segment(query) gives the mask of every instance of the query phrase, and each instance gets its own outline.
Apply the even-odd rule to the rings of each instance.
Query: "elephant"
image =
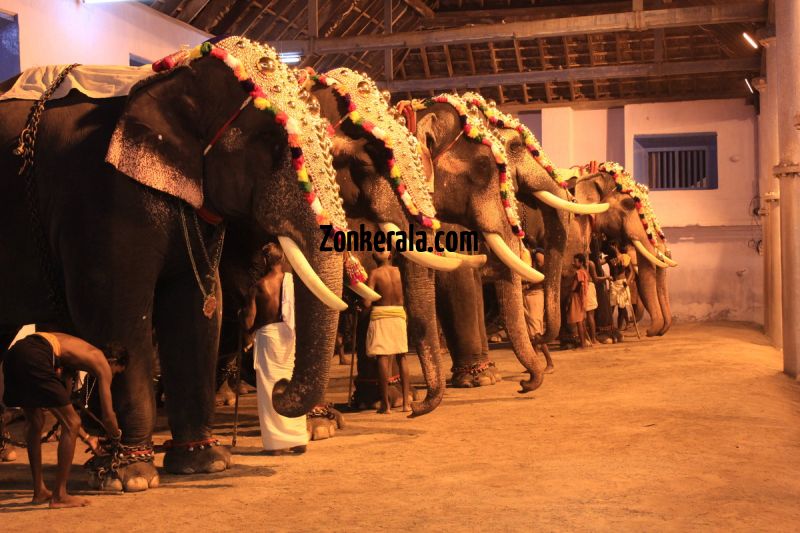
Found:
[[[545,305],[545,331],[539,342],[550,342],[559,332],[561,321],[560,302],[560,285],[562,262],[572,214],[601,213],[608,205],[581,205],[570,201],[569,194],[560,183],[561,178],[532,133],[516,119],[502,112],[491,102],[487,102],[478,93],[466,93],[461,96],[469,104],[472,113],[476,113],[492,127],[491,132],[506,151],[508,163],[508,172],[514,183],[524,231],[545,249],[544,281]],[[490,251],[488,262],[479,275],[460,269],[452,273],[437,273],[437,301],[440,307],[447,307],[448,313],[442,313],[442,325],[453,360],[453,386],[468,387],[492,384],[500,377],[489,358],[483,311],[482,282],[494,282],[500,305],[501,317],[515,352],[534,353],[524,319],[521,284],[508,278],[502,265]],[[477,306],[465,306],[461,304],[465,293],[477,302]]]
[[[570,179],[570,186],[579,202],[583,203],[606,202],[611,206],[607,212],[594,215],[592,223],[595,232],[603,233],[610,239],[617,241],[624,247],[632,246],[636,251],[638,267],[637,281],[639,294],[652,322],[647,329],[647,336],[663,335],[669,328],[672,321],[669,303],[666,269],[678,264],[669,257],[663,234],[649,204],[646,188],[638,185],[619,163],[607,162],[599,165],[589,165]]]
[[[48,103],[42,116],[29,181],[16,175],[21,160],[8,149],[1,152],[0,197],[3,201],[0,257],[5,281],[0,306],[0,342],[7,344],[23,323],[71,332],[98,346],[114,340],[126,346],[131,356],[127,370],[115,379],[111,390],[123,433],[123,462],[107,489],[144,490],[158,485],[158,475],[151,461],[134,461],[134,452],[150,451],[155,412],[152,385],[153,346],[156,340],[167,394],[167,410],[173,441],[166,446],[165,469],[176,474],[221,471],[230,464],[230,453],[213,439],[214,379],[221,310],[213,301],[222,298],[214,255],[219,252],[222,219],[232,234],[242,225],[259,234],[279,236],[303,284],[296,289],[297,308],[311,318],[298,321],[297,360],[292,380],[276,385],[274,405],[285,416],[301,416],[321,400],[327,380],[342,287],[342,255],[318,252],[319,222],[330,219],[340,227],[346,225],[333,185],[333,172],[323,124],[307,124],[308,139],[299,137],[299,120],[308,115],[306,102],[293,91],[279,91],[296,86],[273,49],[230,36],[167,57],[153,67],[161,71],[135,85],[127,97],[96,99],[74,92]],[[25,125],[32,103],[14,99],[0,102],[0,139],[5,147],[13,147]],[[26,196],[26,182],[35,186],[39,196]],[[210,254],[207,266],[198,250]],[[260,87],[272,87],[270,95]]]

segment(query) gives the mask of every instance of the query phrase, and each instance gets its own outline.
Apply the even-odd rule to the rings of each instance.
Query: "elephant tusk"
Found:
[[[540,272],[528,265],[515,253],[510,248],[499,234],[485,232],[483,235],[486,242],[489,247],[506,266],[514,272],[518,274],[524,279],[531,282],[538,283],[544,280],[545,276]]]
[[[663,261],[669,265],[671,267],[677,267],[678,263],[671,258],[665,255],[664,253],[663,257]]]
[[[650,252],[639,240],[633,239],[632,242],[637,251],[642,257],[646,259],[654,265],[663,268],[667,268],[669,265],[661,260]]]
[[[284,236],[278,236],[278,240],[283,250],[285,256],[291,265],[294,271],[311,292],[315,296],[327,306],[332,309],[340,312],[346,310],[348,306],[345,302],[326,286],[316,273],[299,247],[291,238]]]
[[[545,191],[537,191],[533,193],[536,198],[550,207],[567,211],[577,214],[596,214],[606,212],[609,208],[609,203],[601,203],[583,204],[571,202],[559,197],[551,192]]]
[[[484,254],[477,254],[473,255],[465,254],[454,252],[445,251],[444,254],[445,257],[450,257],[458,259],[471,268],[476,269],[481,267],[485,264],[487,260],[487,256]]]
[[[362,282],[358,282],[356,285],[346,284],[351,290],[360,296],[366,301],[373,302],[379,300],[382,296]]]
[[[427,252],[410,251],[400,252],[408,259],[421,266],[435,270],[449,272],[458,268],[462,262],[459,258],[440,256]],[[386,222],[380,224],[381,230],[385,233],[393,232],[393,244],[397,249],[397,243],[401,237],[397,234],[402,231],[395,223]]]

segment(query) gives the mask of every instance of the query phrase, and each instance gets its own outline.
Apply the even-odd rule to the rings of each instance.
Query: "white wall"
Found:
[[[194,46],[208,38],[207,34],[138,3],[85,4],[80,0],[0,0],[0,10],[18,16],[20,36],[20,63],[22,69],[40,65],[77,63],[104,65],[129,65],[129,53],[151,60],[156,60],[179,49],[184,44]]]
[[[703,191],[652,191],[651,198],[654,208],[663,226],[675,259],[679,261],[681,267],[669,270],[672,309],[676,320],[698,320],[721,319],[763,322],[763,263],[753,246],[761,237],[760,227],[755,225],[748,208],[758,189],[756,167],[757,155],[756,111],[742,99],[728,99],[627,105],[623,109],[587,110],[564,108],[547,108],[542,110],[542,144],[557,166],[563,167],[597,161],[611,160],[623,163],[627,169],[633,170],[633,140],[635,135],[704,132],[717,132],[719,189]]]

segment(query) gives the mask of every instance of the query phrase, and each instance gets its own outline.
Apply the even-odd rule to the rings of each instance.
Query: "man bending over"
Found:
[[[37,332],[19,341],[10,348],[5,357],[4,380],[5,387],[4,404],[23,408],[27,423],[27,449],[34,486],[33,504],[49,502],[51,508],[87,506],[88,500],[67,494],[67,482],[72,463],[77,437],[85,437],[79,416],[71,404],[70,393],[76,372],[85,371],[95,378],[101,405],[104,428],[112,440],[120,441],[121,433],[113,407],[110,388],[113,375],[123,371],[127,362],[127,350],[117,345],[110,345],[103,351],[76,337],[62,333]],[[50,410],[61,425],[58,449],[58,464],[54,492],[50,492],[43,482],[41,451],[41,441],[45,409]]]

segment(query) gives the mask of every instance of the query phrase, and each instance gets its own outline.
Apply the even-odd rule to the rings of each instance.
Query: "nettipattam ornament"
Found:
[[[281,62],[275,49],[267,45],[236,36],[208,40],[195,48],[178,51],[154,63],[153,70],[159,72],[183,65],[206,56],[216,57],[227,65],[242,87],[249,95],[249,102],[257,109],[270,113],[278,124],[286,130],[292,160],[292,165],[296,173],[300,190],[312,211],[319,226],[331,224],[336,232],[347,232],[347,223],[333,165],[332,142],[329,135],[329,123],[319,115],[317,102],[307,91],[299,87],[292,69]],[[351,277],[351,284],[362,282],[365,278],[356,258],[350,254],[345,255],[345,267],[356,277]]]
[[[492,133],[480,117],[477,109],[470,110],[466,101],[457,95],[445,93],[426,100],[413,100],[411,104],[413,108],[417,110],[427,108],[437,103],[449,104],[455,109],[459,116],[464,135],[471,140],[485,145],[490,148],[495,160],[499,173],[500,197],[510,226],[515,235],[521,238],[525,235],[518,213],[518,207],[512,180],[508,179],[507,168],[508,162],[506,153],[502,144]]]
[[[438,230],[440,226],[427,185],[427,179],[421,159],[421,147],[417,139],[398,118],[400,114],[389,104],[390,94],[381,92],[373,80],[364,74],[345,68],[337,68],[322,74],[311,74],[311,78],[317,83],[332,88],[344,101],[347,107],[347,119],[381,142],[388,152],[389,179],[408,213],[424,227]]]
[[[634,201],[639,217],[649,241],[655,246],[657,245],[656,236],[666,242],[666,238],[663,233],[649,201],[649,189],[645,186],[636,182],[632,175],[626,171],[622,165],[618,163],[609,161],[600,164],[597,168],[598,171],[607,173],[612,176],[615,181],[617,191],[623,194],[628,194]],[[592,166],[591,162],[587,167]]]
[[[470,105],[477,106],[493,126],[500,129],[513,129],[520,134],[528,150],[544,170],[563,188],[568,187],[568,177],[563,176],[543,150],[541,144],[529,128],[514,117],[498,109],[495,102],[491,100],[487,101],[479,93],[467,92],[461,96]]]

